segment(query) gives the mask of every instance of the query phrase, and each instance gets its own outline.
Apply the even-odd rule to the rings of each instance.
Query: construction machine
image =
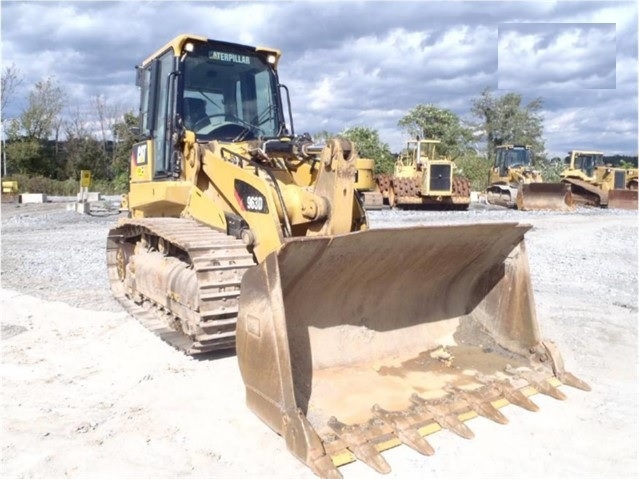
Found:
[[[366,210],[379,210],[383,208],[383,197],[377,186],[375,179],[374,170],[375,162],[371,159],[358,157],[356,164],[356,178],[354,187],[359,194],[361,202]]]
[[[471,202],[470,193],[470,184],[467,178],[455,174],[456,165],[449,159],[438,155],[437,148],[439,140],[418,138],[414,140],[408,140],[406,149],[397,157],[392,175],[378,175],[376,179],[378,188],[384,199],[384,203],[391,207],[406,208],[460,209],[464,210],[468,208]]]
[[[494,164],[489,173],[489,185],[486,191],[486,201],[491,204],[527,211],[532,210],[546,210],[569,211],[574,208],[570,187],[563,183],[545,183],[540,172],[534,169],[532,165],[533,156],[531,147],[527,145],[500,145],[496,147]]]
[[[11,203],[18,202],[20,198],[18,184],[18,182],[14,180],[3,180],[1,183],[2,188],[1,193],[1,203]]]
[[[536,315],[524,236],[530,226],[516,223],[475,224],[370,230],[355,184],[358,159],[354,144],[338,137],[318,147],[308,135],[294,133],[288,90],[278,79],[279,50],[217,41],[194,35],[180,35],[152,55],[137,68],[141,92],[139,141],[132,150],[130,188],[126,199],[130,214],[109,231],[107,242],[108,275],[114,295],[132,315],[167,342],[190,355],[235,348],[249,408],[284,439],[291,453],[323,478],[340,478],[339,466],[357,458],[382,473],[391,469],[379,452],[402,443],[426,455],[434,453],[424,436],[444,427],[466,438],[473,435],[464,421],[479,414],[504,424],[508,419],[497,409],[510,403],[532,410],[538,409],[529,396],[537,392],[564,399],[561,383],[587,390],[589,386],[565,370],[558,348],[541,337]]]
[[[637,169],[631,169],[617,168],[604,164],[603,152],[591,150],[571,150],[565,160],[567,166],[561,174],[562,182],[570,186],[576,202],[582,205],[601,207],[627,209],[637,209],[638,205],[637,186]]]

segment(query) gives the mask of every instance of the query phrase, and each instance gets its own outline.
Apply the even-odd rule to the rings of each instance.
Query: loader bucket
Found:
[[[427,456],[435,452],[423,436],[445,427],[467,439],[474,435],[463,421],[479,414],[504,424],[508,420],[497,408],[510,402],[531,410],[538,408],[527,396],[537,391],[565,399],[558,387],[562,381],[586,390],[589,386],[563,370],[562,360],[552,343],[543,342],[538,329],[524,239],[528,225],[504,223],[369,230],[340,236],[295,238],[245,273],[242,281],[237,328],[237,355],[250,409],[284,438],[290,451],[321,477],[341,478],[337,466],[359,459],[383,474],[391,469],[379,452],[402,443]]]
[[[574,204],[571,192],[570,185],[563,183],[532,183],[528,184],[522,184],[518,189],[516,200],[517,209],[525,211],[548,210],[559,211],[569,211],[574,209]]]
[[[623,209],[638,210],[638,190],[608,190],[608,208]]]

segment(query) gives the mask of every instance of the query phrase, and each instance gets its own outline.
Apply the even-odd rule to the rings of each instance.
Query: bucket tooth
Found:
[[[429,456],[435,453],[434,449],[426,439],[420,435],[417,429],[411,426],[408,420],[403,413],[391,412],[386,410],[375,404],[372,409],[373,414],[381,420],[391,426],[395,434],[402,443],[422,454]]]
[[[567,396],[560,390],[544,380],[545,381],[533,381],[529,384],[534,387],[537,391],[543,394],[554,398],[558,400],[566,400]]]
[[[459,419],[455,412],[440,401],[428,401],[420,397],[415,393],[413,393],[410,398],[411,402],[431,414],[433,418],[443,429],[447,429],[464,438],[469,439],[474,438],[474,433],[461,421]]]
[[[344,442],[355,457],[369,466],[379,473],[386,474],[390,472],[391,468],[387,462],[378,451],[373,444],[368,441],[360,427],[347,425],[341,422],[334,417],[328,419],[328,425]]]
[[[538,379],[533,371],[521,371],[511,368],[506,368],[506,372],[518,378],[521,378],[525,380],[536,390],[540,393],[554,398],[558,400],[566,400],[567,396],[557,388],[553,386],[545,379]]]
[[[502,394],[509,402],[532,412],[535,412],[539,411],[539,406],[527,397],[519,390],[513,387],[509,384],[502,384]]]
[[[591,391],[591,387],[584,381],[578,378],[571,373],[565,371],[557,376],[562,383],[575,388],[586,391]]]
[[[498,391],[498,394],[503,397],[512,404],[532,412],[536,412],[539,411],[539,406],[527,397],[519,390],[513,387],[508,380],[501,380],[491,379],[477,374],[476,379],[480,382]]]
[[[339,471],[329,456],[325,454],[318,457],[313,459],[309,462],[309,466],[314,473],[323,479],[343,479],[343,475]]]
[[[507,417],[496,408],[492,404],[485,394],[480,392],[468,391],[453,387],[447,387],[445,390],[464,400],[472,410],[481,416],[500,424],[507,424],[509,421]]]

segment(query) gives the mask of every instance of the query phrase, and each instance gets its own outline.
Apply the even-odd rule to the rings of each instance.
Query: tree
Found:
[[[64,144],[65,161],[64,164],[64,171],[67,178],[78,179],[80,175],[80,170],[91,170],[93,178],[102,179],[107,177],[108,164],[107,155],[103,147],[102,142],[95,138],[95,134],[91,128],[91,124],[86,117],[81,111],[80,107],[76,107],[74,111],[69,114],[67,120],[64,125],[66,140]]]
[[[57,154],[58,150],[58,134],[62,124],[61,114],[66,101],[66,94],[53,78],[49,77],[36,83],[34,87],[29,94],[27,105],[19,117],[12,120],[8,130],[8,138],[12,144],[12,149],[7,144],[7,154],[9,163],[13,163],[18,171],[26,173],[35,173],[54,177],[56,173],[56,166],[59,161]],[[48,140],[54,134],[55,138],[54,149],[49,148]],[[35,143],[40,143],[39,149],[34,147]],[[18,145],[18,143],[25,143],[25,145]],[[13,152],[18,156],[12,156]]]
[[[10,102],[16,90],[22,82],[22,75],[19,69],[13,64],[12,65],[5,67],[2,72],[0,84],[0,115],[4,121],[6,117],[6,107]]]
[[[11,173],[28,174],[37,173],[42,174],[45,169],[45,165],[43,165],[44,157],[42,145],[40,141],[34,139],[22,138],[10,140],[5,143],[4,151],[6,152],[7,159]]]
[[[458,168],[458,174],[465,177],[470,181],[472,190],[477,191],[483,191],[487,188],[489,181],[488,182],[489,173],[492,163],[487,157],[476,153],[470,153],[458,159],[455,162]]]
[[[16,90],[22,82],[22,76],[20,70],[13,64],[3,69],[0,82],[0,116],[2,120],[2,154],[3,176],[6,176],[7,172],[6,139],[6,107],[10,102]]]
[[[432,104],[419,104],[409,111],[404,117],[399,120],[398,125],[413,137],[419,137],[423,139],[436,139],[441,141],[438,150],[441,155],[457,158],[473,151],[473,132],[468,126],[464,125],[459,116],[450,110],[438,107]]]
[[[314,143],[319,144],[325,143],[329,140],[338,136],[340,135],[337,133],[331,132],[327,130],[321,130],[312,134],[311,135],[312,139]]]
[[[20,135],[30,138],[40,140],[45,140],[49,139],[59,120],[61,114],[66,102],[66,94],[62,88],[57,83],[53,77],[49,77],[36,83],[33,89],[29,94],[27,107],[18,118],[12,122],[12,132],[15,136]]]
[[[479,98],[473,100],[471,112],[480,122],[477,126],[486,142],[488,156],[493,159],[496,146],[504,144],[530,144],[537,157],[545,157],[545,142],[543,138],[543,118],[540,112],[544,101],[539,97],[534,99],[526,105],[522,105],[522,95],[515,93],[507,93],[501,96],[494,96],[487,87],[482,92]]]
[[[394,159],[388,145],[380,140],[378,132],[371,128],[359,126],[346,129],[339,135],[355,143],[359,157],[373,159],[375,163],[375,174],[391,172],[394,164]]]
[[[138,125],[138,117],[131,111],[124,114],[121,120],[113,124],[114,150],[113,159],[111,165],[111,176],[119,179],[120,182],[128,183],[132,148],[138,138],[131,132],[131,128]]]

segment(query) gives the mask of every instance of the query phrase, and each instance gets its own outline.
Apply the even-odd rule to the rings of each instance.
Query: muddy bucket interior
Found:
[[[374,230],[329,238],[302,238],[293,240],[262,263],[248,271],[243,278],[237,332],[237,354],[250,408],[286,440],[290,450],[321,476],[332,477],[332,464],[341,464],[340,453],[352,454],[380,472],[390,470],[377,452],[381,443],[395,437],[426,455],[431,451],[417,430],[433,419],[470,438],[463,425],[456,425],[456,408],[470,405],[461,399],[467,392],[486,391],[485,385],[510,378],[511,385],[528,374],[539,374],[538,365],[552,376],[551,360],[539,336],[523,234],[530,226],[504,223]],[[331,457],[332,463],[318,467],[318,457]],[[494,389],[487,401],[503,396],[503,390]],[[499,415],[489,412],[495,420],[502,421]]]
[[[546,210],[563,211],[569,211],[574,209],[574,205],[570,185],[563,183],[531,183],[529,184],[522,184],[518,189],[516,201],[517,209],[524,211]]]

